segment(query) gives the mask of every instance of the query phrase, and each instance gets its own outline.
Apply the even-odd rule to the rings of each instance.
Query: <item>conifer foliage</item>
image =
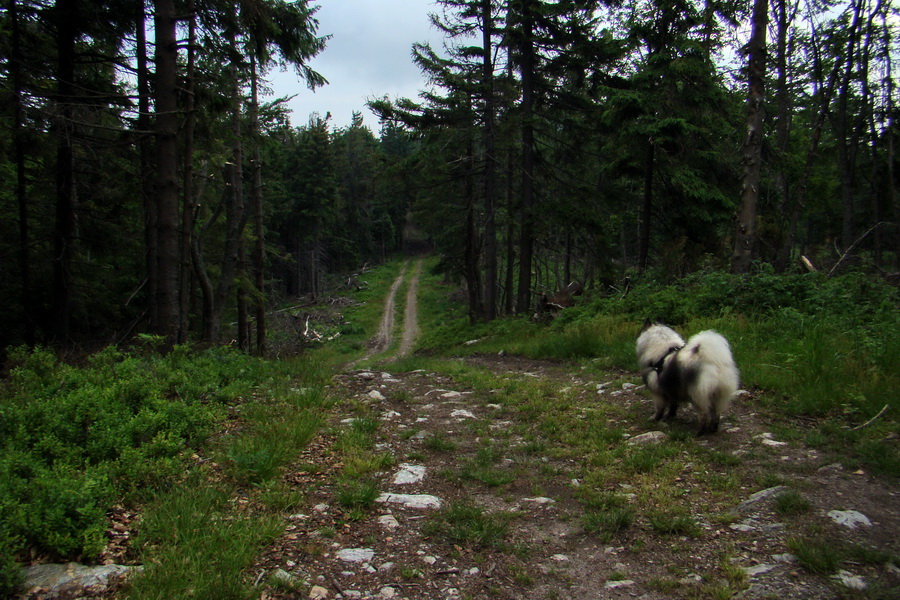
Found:
[[[291,125],[283,101],[262,102],[268,72],[276,65],[292,68],[311,89],[328,83],[309,61],[327,48],[327,32],[319,32],[314,3],[289,1],[109,0],[87,3],[68,0],[9,0],[0,6],[0,235],[0,345],[123,340],[138,332],[158,333],[170,344],[191,339],[236,340],[242,348],[265,352],[265,309],[285,296],[321,297],[329,274],[378,261],[406,247],[433,248],[448,279],[463,284],[472,321],[551,307],[558,290],[599,287],[606,292],[635,277],[669,280],[703,269],[792,272],[813,267],[826,273],[858,268],[885,274],[900,269],[896,147],[898,11],[889,1],[856,0],[834,2],[645,0],[602,3],[579,0],[440,0],[431,21],[446,38],[440,48],[416,43],[412,57],[426,78],[417,98],[378,99],[370,103],[382,120],[376,135],[358,114],[348,127],[335,127],[327,114]]]

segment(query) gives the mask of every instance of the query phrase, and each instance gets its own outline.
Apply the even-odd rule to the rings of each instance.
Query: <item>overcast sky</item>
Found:
[[[311,113],[318,112],[323,118],[328,111],[332,114],[331,125],[341,127],[349,125],[354,111],[362,111],[365,124],[377,135],[379,131],[378,119],[364,107],[367,98],[387,96],[416,98],[424,83],[421,72],[412,62],[411,49],[413,42],[431,42],[436,49],[441,48],[442,36],[430,26],[428,13],[437,11],[433,0],[319,0],[311,4],[321,6],[316,15],[319,22],[318,35],[332,35],[323,52],[309,64],[328,80],[329,84],[312,92],[292,72],[271,72],[269,78],[276,97],[297,94],[289,104],[292,113],[291,121],[294,126],[306,125]]]

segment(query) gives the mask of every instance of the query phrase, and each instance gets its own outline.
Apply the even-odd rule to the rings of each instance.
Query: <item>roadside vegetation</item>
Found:
[[[25,556],[54,560],[96,561],[105,549],[110,508],[124,503],[143,513],[137,537],[131,540],[131,559],[145,565],[144,571],[132,580],[129,597],[175,597],[190,593],[207,598],[244,597],[249,589],[243,573],[262,546],[281,530],[277,515],[302,501],[298,491],[285,488],[279,481],[284,467],[294,460],[325,422],[330,403],[323,389],[335,365],[360,356],[381,315],[381,301],[397,272],[399,260],[365,274],[345,315],[323,331],[341,341],[298,356],[267,359],[249,356],[231,347],[198,348],[180,345],[164,356],[154,351],[160,339],[147,335],[127,349],[108,348],[77,364],[68,364],[47,348],[12,350],[0,392],[0,596],[11,592],[22,581],[18,563]],[[296,332],[284,330],[279,335],[296,337]],[[289,344],[275,336],[275,347]]]
[[[635,284],[626,292],[614,289],[589,291],[575,307],[566,309],[550,323],[536,323],[525,316],[469,326],[460,306],[450,303],[437,285],[423,286],[432,297],[422,302],[430,309],[421,313],[429,322],[422,327],[426,333],[419,347],[427,354],[443,356],[501,352],[541,359],[577,361],[595,372],[634,372],[634,341],[644,318],[663,321],[686,336],[705,329],[714,329],[728,337],[741,372],[742,386],[753,393],[753,401],[784,417],[784,434],[817,448],[839,452],[851,465],[863,465],[881,474],[900,477],[900,457],[895,446],[880,442],[886,437],[900,434],[897,421],[896,392],[900,385],[900,299],[897,289],[876,278],[856,273],[831,278],[820,274],[737,276],[719,272],[692,275],[673,285],[661,285],[651,281]],[[791,429],[791,422],[803,426]]]

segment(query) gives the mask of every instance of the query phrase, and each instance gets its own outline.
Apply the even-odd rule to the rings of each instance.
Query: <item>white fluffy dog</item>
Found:
[[[678,333],[666,326],[646,321],[637,341],[636,352],[643,379],[653,397],[656,410],[654,419],[674,419],[679,402],[690,401],[696,411],[699,422],[698,436],[718,431],[720,417],[727,408],[738,389],[739,373],[735,365],[728,341],[721,335],[711,330],[700,332],[685,342]]]

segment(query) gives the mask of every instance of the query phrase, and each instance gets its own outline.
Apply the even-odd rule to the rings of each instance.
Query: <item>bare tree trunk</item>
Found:
[[[859,41],[860,23],[863,0],[857,0],[853,6],[854,14],[850,27],[845,54],[844,72],[837,93],[836,129],[839,175],[843,211],[841,241],[844,249],[848,249],[855,239],[855,208],[854,204],[855,186],[855,152],[857,139],[851,132],[852,127],[849,121],[848,106],[852,73],[855,65],[855,52]]]
[[[651,226],[653,202],[653,184],[655,164],[655,142],[652,138],[647,140],[647,149],[644,180],[644,192],[641,213],[641,219],[638,255],[638,269],[641,274],[646,270],[648,262],[651,233]]]
[[[482,319],[484,315],[484,308],[482,304],[479,262],[479,254],[477,224],[477,212],[475,200],[473,166],[475,161],[473,146],[470,139],[467,149],[467,155],[464,167],[465,171],[465,194],[466,202],[464,271],[469,302],[469,318],[472,323]]]
[[[224,248],[221,270],[221,276],[216,287],[213,304],[212,341],[217,341],[220,335],[223,312],[234,288],[236,274],[238,270],[240,255],[240,242],[248,217],[243,198],[243,158],[241,116],[242,102],[240,69],[236,49],[236,40],[233,34],[229,38],[230,46],[235,52],[230,68],[233,80],[231,117],[232,157],[227,169],[229,191],[224,195],[226,216]]]
[[[263,208],[263,194],[261,174],[259,109],[257,64],[254,57],[251,64],[251,125],[254,138],[252,164],[252,183],[253,187],[251,199],[254,224],[255,241],[253,255],[254,284],[256,288],[256,294],[254,303],[255,309],[256,331],[256,354],[262,356],[266,354],[266,307],[265,284],[265,232]]]
[[[183,133],[184,141],[181,228],[179,304],[179,318],[178,339],[179,343],[186,343],[189,336],[192,264],[192,245],[194,200],[193,179],[193,151],[195,118],[194,105],[195,48],[196,40],[196,16],[194,12],[194,1],[190,0],[188,6],[189,20],[185,92],[185,119]]]
[[[137,119],[140,185],[144,215],[144,230],[147,297],[147,314],[151,330],[155,330],[158,322],[158,311],[157,230],[156,226],[157,208],[155,193],[155,181],[153,173],[153,156],[152,138],[150,134],[152,126],[150,114],[150,76],[148,66],[146,32],[146,16],[144,3],[140,1],[137,5],[137,13],[135,21],[136,33],[136,73],[138,97],[138,115]]]
[[[780,211],[783,215],[789,203],[791,188],[787,171],[787,160],[792,119],[788,72],[789,42],[790,27],[794,17],[794,10],[788,11],[788,0],[775,0],[776,40],[776,53],[775,62],[777,74],[777,87],[775,91],[777,111],[775,123],[778,166],[775,173],[775,185],[780,197]],[[780,271],[784,271],[788,265],[789,254],[785,258],[780,251],[775,260],[776,268]]]
[[[32,297],[29,218],[25,161],[26,134],[23,101],[24,93],[24,85],[22,73],[23,63],[20,26],[18,12],[17,0],[9,0],[8,4],[11,32],[11,59],[9,67],[13,84],[14,124],[13,134],[16,171],[16,196],[18,205],[19,229],[19,244],[20,290],[21,307],[23,318],[23,333],[26,344],[31,348],[36,344],[33,313],[31,307],[34,301]]]
[[[245,285],[246,279],[246,256],[244,239],[240,238],[238,245],[238,264],[237,269],[238,275],[236,286],[237,322],[237,340],[238,346],[242,352],[249,353],[250,347],[248,308]]]
[[[747,273],[754,257],[755,235],[755,226],[759,193],[763,138],[766,55],[766,30],[768,18],[767,0],[754,0],[752,32],[748,48],[749,55],[747,117],[747,136],[744,142],[743,154],[744,176],[735,240],[734,254],[732,260],[732,272],[737,273]]]
[[[57,54],[57,82],[56,99],[58,110],[53,128],[56,141],[56,212],[54,235],[53,276],[53,295],[52,304],[54,336],[64,341],[69,335],[72,296],[72,263],[74,251],[76,222],[75,205],[74,154],[72,145],[75,86],[75,52],[77,5],[76,0],[60,0],[55,6]]]
[[[522,31],[523,41],[521,49],[521,81],[522,89],[521,112],[522,117],[521,149],[522,153],[520,225],[519,262],[519,276],[516,309],[516,313],[524,313],[530,310],[532,280],[534,200],[534,113],[533,108],[534,90],[535,50],[533,38],[533,29],[534,17],[532,3],[526,0],[522,4]]]
[[[485,267],[484,296],[484,320],[493,321],[497,315],[498,257],[496,223],[495,136],[493,56],[492,37],[494,32],[492,8],[494,0],[482,0],[482,41],[483,45],[482,82],[484,93],[484,129],[483,133],[484,153],[484,165],[483,169],[485,222],[484,227],[484,263]]]
[[[894,80],[890,75],[892,71],[891,52],[885,52],[885,66],[886,80],[885,103],[887,116],[885,160],[886,164],[886,184],[887,188],[886,206],[889,211],[893,211],[894,227],[894,247],[895,269],[900,271],[900,207],[897,202],[896,183],[894,170],[895,150],[894,145],[895,117],[897,110],[894,101]],[[884,48],[891,48],[890,28],[888,26],[888,16],[886,12],[883,18]]]
[[[178,90],[177,67],[176,14],[174,0],[155,0],[155,11],[154,24],[156,35],[156,82],[155,93],[157,161],[156,186],[157,208],[157,265],[158,277],[157,310],[158,320],[154,330],[172,344],[176,339],[178,323],[179,247],[178,223],[179,219],[178,158],[177,135],[178,126],[177,107]]]

